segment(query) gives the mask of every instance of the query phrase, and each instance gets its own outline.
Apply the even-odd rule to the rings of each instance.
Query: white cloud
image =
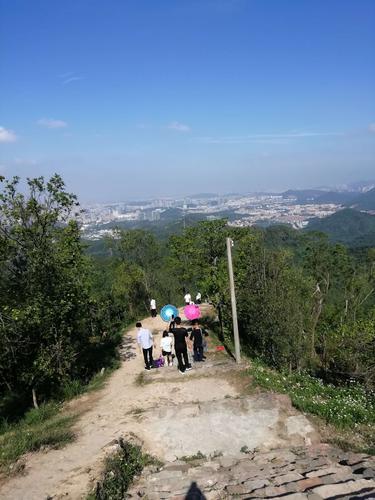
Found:
[[[370,123],[368,127],[368,129],[371,133],[375,133],[375,123]]]
[[[293,132],[269,134],[252,134],[241,136],[204,137],[199,137],[195,139],[202,143],[213,144],[232,144],[255,143],[264,144],[262,143],[282,144],[291,139],[295,139],[330,136],[341,136],[345,134],[337,132]]]
[[[37,124],[43,127],[50,128],[48,129],[66,128],[68,125],[65,121],[61,120],[52,119],[46,118],[42,118],[37,121]]]
[[[167,128],[171,130],[174,130],[180,132],[189,132],[191,131],[191,127],[185,124],[180,123],[176,121],[169,123],[167,127]]]
[[[17,137],[13,130],[9,130],[1,126],[0,127],[0,143],[11,143],[16,141],[17,139]]]
[[[62,85],[66,85],[75,81],[78,81],[83,80],[84,77],[76,76],[72,76],[67,78],[62,82]]]
[[[37,164],[37,161],[32,159],[23,158],[19,157],[15,157],[17,158],[14,158],[13,162],[15,165],[26,166],[33,166]]]
[[[84,79],[84,77],[82,76],[77,75],[75,72],[70,71],[61,74],[57,77],[61,80],[61,84],[63,85],[67,85],[75,81],[79,81]]]

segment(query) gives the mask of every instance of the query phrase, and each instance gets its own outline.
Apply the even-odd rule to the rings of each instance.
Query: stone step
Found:
[[[145,469],[141,477],[136,480],[128,494],[130,498],[142,498],[146,500],[159,499],[172,499],[176,500],[188,498],[187,493],[191,489],[191,498],[199,498],[200,491],[207,500],[217,500],[234,498],[259,499],[264,498],[296,500],[304,499],[319,500],[331,498],[344,499],[366,499],[375,498],[375,458],[360,454],[348,454],[327,445],[316,445],[316,446],[287,449],[279,449],[263,453],[257,452],[195,459],[187,457],[183,460],[177,460],[167,463],[157,471],[153,468]]]

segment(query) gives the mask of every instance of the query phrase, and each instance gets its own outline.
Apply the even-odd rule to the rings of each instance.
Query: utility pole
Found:
[[[237,364],[241,362],[240,351],[240,346],[238,326],[237,313],[235,291],[234,280],[232,258],[232,254],[231,249],[233,245],[233,241],[231,238],[227,238],[226,241],[227,248],[228,268],[230,285],[230,289],[232,309],[233,332],[234,334],[235,356]]]

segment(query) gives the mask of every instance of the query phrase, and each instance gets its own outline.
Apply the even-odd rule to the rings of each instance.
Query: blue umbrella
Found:
[[[173,315],[174,317],[178,316],[178,309],[173,305],[167,304],[169,305],[166,305],[161,309],[160,314],[161,318],[166,322],[172,321],[171,320]]]

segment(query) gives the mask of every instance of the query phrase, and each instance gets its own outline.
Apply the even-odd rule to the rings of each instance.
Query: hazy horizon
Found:
[[[273,0],[161,0],[157,2],[150,0],[67,0],[63,2],[12,0],[0,0],[2,57],[1,62],[0,175],[48,176],[57,171],[83,203],[104,202],[166,196],[177,197],[202,192],[222,193],[273,192],[324,185],[331,186],[375,178],[375,2],[367,0],[297,2]]]

